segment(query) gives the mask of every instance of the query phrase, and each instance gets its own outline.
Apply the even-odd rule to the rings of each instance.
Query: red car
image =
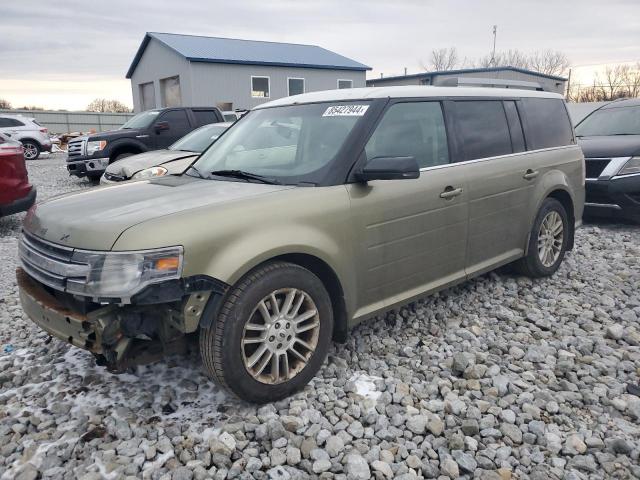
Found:
[[[29,183],[25,162],[23,148],[22,144],[18,141],[12,139],[4,134],[0,134],[0,217],[28,210],[34,204],[36,197],[36,188]]]

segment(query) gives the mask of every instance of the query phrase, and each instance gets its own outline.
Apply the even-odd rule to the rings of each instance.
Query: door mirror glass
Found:
[[[402,157],[377,157],[370,160],[356,176],[359,181],[366,182],[372,180],[398,180],[417,179],[420,175],[420,171],[415,157],[411,156],[404,156]]]
[[[162,122],[157,122],[155,125],[155,131],[158,133],[162,131],[168,130],[171,128],[170,127],[169,123],[165,121],[160,121]]]

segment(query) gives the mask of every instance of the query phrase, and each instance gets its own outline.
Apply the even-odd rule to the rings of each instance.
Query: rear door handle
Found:
[[[534,171],[530,169],[528,169],[523,176],[524,179],[528,180],[532,180],[536,178],[539,174],[539,172],[538,171]]]
[[[440,198],[447,199],[451,199],[459,195],[463,192],[463,188],[455,188],[451,186],[449,186],[445,188],[445,190],[440,194]]]

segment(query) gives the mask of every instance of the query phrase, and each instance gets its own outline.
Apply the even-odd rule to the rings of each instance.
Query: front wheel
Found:
[[[310,381],[320,368],[326,357],[332,336],[333,320],[331,300],[321,281],[310,271],[300,266],[284,262],[273,262],[258,268],[243,278],[229,293],[211,327],[200,329],[200,349],[204,366],[209,376],[226,389],[242,399],[258,403],[275,401],[286,397],[303,387]]]
[[[567,213],[563,205],[557,200],[553,198],[546,198],[542,204],[534,222],[530,236],[527,255],[516,263],[519,271],[524,274],[531,277],[543,277],[552,275],[559,268],[566,252],[570,233]]]
[[[29,140],[25,140],[22,142],[24,151],[24,156],[26,160],[34,160],[38,158],[41,152],[41,149],[39,144],[33,141]]]

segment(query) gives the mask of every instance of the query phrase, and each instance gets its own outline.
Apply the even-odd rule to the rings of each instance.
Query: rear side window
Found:
[[[462,145],[462,160],[472,160],[509,154],[513,152],[508,124],[502,101],[491,100],[487,101],[456,101],[454,107],[458,138]]]
[[[537,149],[550,148],[569,145],[574,143],[571,123],[563,101],[559,99],[545,98],[522,98],[522,103],[524,116],[526,121],[525,126],[528,150]]]
[[[449,163],[449,156],[445,126],[440,102],[413,102],[411,103],[399,103],[391,106],[386,112],[380,123],[366,145],[365,152],[368,159],[379,157],[391,157],[414,156],[420,168],[435,166]]]
[[[0,117],[0,128],[5,128],[10,126],[10,124],[9,119]]]
[[[25,126],[24,125],[24,123],[12,118],[0,117],[0,128],[7,127]]]
[[[218,122],[218,118],[215,111],[211,110],[193,110],[193,113],[196,120],[196,124],[199,126]]]

